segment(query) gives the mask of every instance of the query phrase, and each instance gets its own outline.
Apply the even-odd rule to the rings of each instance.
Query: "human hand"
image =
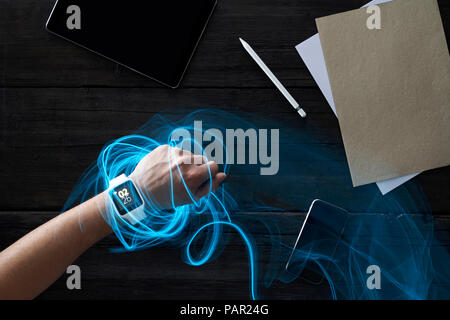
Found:
[[[168,209],[172,207],[170,186],[171,184],[170,170],[172,172],[174,201],[176,206],[187,204],[192,202],[181,179],[182,176],[190,192],[196,201],[208,194],[210,190],[210,185],[212,182],[212,191],[216,190],[226,178],[225,174],[219,171],[218,165],[213,161],[206,162],[206,158],[200,155],[196,155],[188,151],[184,151],[178,148],[171,147],[168,145],[161,145],[144,157],[138,164],[130,177],[133,181],[142,191],[149,198],[162,209]]]

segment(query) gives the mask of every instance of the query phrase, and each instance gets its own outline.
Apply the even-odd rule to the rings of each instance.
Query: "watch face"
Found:
[[[143,201],[136,189],[134,185],[131,181],[126,181],[113,189],[109,192],[112,199],[117,210],[120,215],[124,215],[143,205]]]

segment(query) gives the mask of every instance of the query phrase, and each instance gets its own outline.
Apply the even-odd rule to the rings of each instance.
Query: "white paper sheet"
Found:
[[[317,34],[296,46],[296,48],[301,57],[326,99],[336,116],[337,115],[330,84],[325,61],[319,35]],[[415,173],[382,181],[376,183],[381,193],[384,195],[421,173]],[[392,0],[374,0],[365,5],[364,7],[372,5],[379,4],[391,1]]]

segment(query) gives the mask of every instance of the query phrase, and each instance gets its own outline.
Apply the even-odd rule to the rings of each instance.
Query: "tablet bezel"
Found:
[[[214,11],[217,5],[217,0],[208,0],[213,2],[210,13],[206,20],[205,24],[200,34],[198,39],[195,44],[187,62],[183,70],[176,83],[170,84],[148,75],[129,66],[105,55],[87,47],[60,34],[56,32],[49,29],[49,23],[53,16],[54,11],[59,1],[60,0],[56,0],[49,17],[45,25],[45,28],[48,32],[57,36],[78,46],[83,48],[98,55],[122,66],[145,77],[155,81],[163,85],[174,89],[178,88],[180,84],[195,53],[202,37],[204,33]]]

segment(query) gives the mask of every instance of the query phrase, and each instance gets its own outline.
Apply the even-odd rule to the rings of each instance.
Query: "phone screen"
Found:
[[[324,274],[322,268],[327,270],[330,264],[330,259],[333,259],[337,246],[343,239],[342,237],[349,215],[347,211],[334,205],[321,200],[314,200],[310,207],[305,219],[301,225],[301,228],[291,254],[286,265],[286,271],[314,284],[320,284],[324,278]]]

